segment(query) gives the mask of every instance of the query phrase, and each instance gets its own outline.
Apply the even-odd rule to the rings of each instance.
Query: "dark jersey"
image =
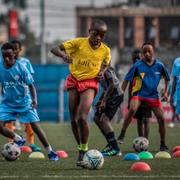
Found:
[[[107,91],[108,87],[113,84],[114,88],[114,92],[115,92],[120,95],[123,93],[121,92],[119,83],[120,83],[118,78],[113,68],[113,67],[110,66],[106,71],[104,75],[104,81],[103,79],[100,83],[102,87],[104,92]]]

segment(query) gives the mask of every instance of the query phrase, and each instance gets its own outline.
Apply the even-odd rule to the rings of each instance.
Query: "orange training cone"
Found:
[[[26,153],[31,153],[32,151],[30,147],[28,146],[22,146],[20,147],[21,151],[21,152]]]
[[[65,151],[61,150],[57,151],[56,152],[59,158],[67,158],[68,156],[68,155]]]
[[[173,154],[174,159],[175,158],[180,158],[180,150],[175,152]]]
[[[180,146],[176,146],[172,149],[172,153],[177,152],[175,151],[180,151]]]
[[[147,163],[143,162],[135,162],[137,163],[133,163],[131,167],[131,170],[134,171],[151,171],[151,168]]]

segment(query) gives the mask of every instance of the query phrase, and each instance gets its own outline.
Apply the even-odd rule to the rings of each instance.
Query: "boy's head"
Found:
[[[138,60],[142,59],[141,58],[141,51],[139,49],[135,49],[132,53],[132,61],[134,65],[137,61]]]
[[[96,19],[98,20],[93,20],[93,21],[90,27],[89,32],[90,36],[89,39],[92,47],[97,48],[99,47],[101,43],[104,38],[105,35],[107,31],[107,26],[105,22],[101,20],[100,20]]]
[[[2,54],[4,60],[4,64],[6,67],[10,67],[15,63],[15,59],[14,48],[12,44],[10,43],[6,43],[4,44],[3,44],[1,48]]]
[[[148,43],[144,43],[142,46],[142,56],[144,60],[148,62],[152,62],[154,59],[153,60],[154,53],[154,49],[152,44]]]
[[[11,41],[11,42],[14,48],[15,57],[17,58],[18,57],[20,52],[21,52],[22,48],[22,46],[21,42],[17,40],[15,40]]]

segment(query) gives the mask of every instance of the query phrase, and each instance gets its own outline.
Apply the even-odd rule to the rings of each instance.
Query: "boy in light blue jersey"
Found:
[[[176,58],[173,64],[172,71],[173,82],[172,87],[171,95],[170,100],[170,102],[173,106],[174,102],[174,95],[176,91],[176,112],[178,115],[180,119],[180,57],[177,58]]]
[[[18,61],[29,71],[32,76],[34,75],[34,70],[31,64],[29,59],[25,58],[20,56],[20,53],[22,49],[22,45],[20,41],[16,40],[15,40],[11,41],[11,42],[14,48],[14,50],[16,61]],[[25,127],[26,137],[27,135],[27,141],[29,145],[33,152],[37,152],[41,151],[41,148],[37,146],[34,142],[34,134],[33,129],[32,129],[30,124],[28,123],[24,123]],[[7,127],[13,131],[14,129],[13,123],[12,121],[7,123],[6,122],[6,127]],[[27,92],[30,93],[30,91]]]
[[[33,84],[34,81],[29,71],[20,62],[16,61],[14,51],[14,46],[10,43],[5,43],[2,47],[3,64],[0,67],[0,81],[2,88],[2,102],[0,105],[0,121],[5,122],[9,121],[16,120],[18,115],[20,123],[30,123],[32,128],[37,135],[43,145],[47,149],[49,159],[54,161],[58,160],[58,156],[52,149],[49,143],[45,134],[41,128],[38,123],[40,121],[36,109],[37,103],[37,99],[36,90]],[[29,89],[31,94],[27,93]]]

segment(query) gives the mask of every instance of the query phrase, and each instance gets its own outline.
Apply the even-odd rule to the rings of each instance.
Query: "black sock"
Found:
[[[119,150],[119,148],[115,137],[114,132],[109,132],[111,133],[106,134],[106,139],[109,145],[114,149]]]
[[[165,146],[165,141],[161,141],[160,144],[161,146]]]
[[[120,138],[124,138],[125,134],[125,130],[122,129],[120,134],[119,137]]]

